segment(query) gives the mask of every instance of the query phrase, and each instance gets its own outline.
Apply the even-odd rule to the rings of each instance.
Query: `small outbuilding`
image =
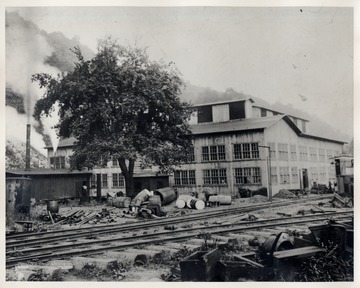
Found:
[[[70,171],[66,169],[57,170],[51,169],[36,169],[32,170],[16,170],[6,171],[6,178],[7,182],[13,181],[10,179],[21,177],[31,179],[31,189],[27,189],[27,193],[31,193],[31,198],[35,199],[35,201],[46,200],[51,200],[75,198],[82,198],[84,191],[83,186],[89,187],[89,183],[92,173],[88,171]]]

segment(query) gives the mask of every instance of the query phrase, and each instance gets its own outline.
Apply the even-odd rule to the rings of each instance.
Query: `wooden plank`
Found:
[[[252,266],[254,266],[259,268],[263,268],[265,267],[261,264],[251,260],[240,255],[234,255],[234,257],[236,260],[240,260],[245,262],[251,265]]]
[[[319,252],[323,252],[325,250],[321,248],[316,246],[307,246],[309,247],[304,247],[286,250],[284,251],[278,251],[274,252],[273,257],[279,260],[281,259],[297,257],[303,258],[301,257],[308,257],[313,255]]]

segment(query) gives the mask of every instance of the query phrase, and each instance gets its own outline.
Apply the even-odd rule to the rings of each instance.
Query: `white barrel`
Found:
[[[230,205],[232,201],[231,196],[225,195],[217,195],[215,196],[209,196],[209,202],[217,202],[221,205]]]
[[[178,199],[177,199],[176,203],[176,207],[181,209],[186,207],[186,200],[180,198]]]
[[[203,200],[197,199],[190,199],[190,206],[192,209],[203,210],[205,207],[205,202]]]

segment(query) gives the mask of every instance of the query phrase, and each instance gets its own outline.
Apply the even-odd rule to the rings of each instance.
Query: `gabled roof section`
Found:
[[[285,117],[285,115],[277,115],[277,116],[253,118],[246,119],[234,120],[226,122],[214,123],[203,123],[190,126],[192,133],[196,135],[203,134],[217,133],[232,132],[240,131],[257,130],[261,130],[270,127],[281,119]],[[294,123],[293,125],[298,129]],[[287,119],[292,122],[289,118]]]
[[[76,138],[74,137],[70,137],[68,138],[61,138],[58,145],[58,149],[60,147],[71,147],[75,145],[74,143],[76,140]],[[51,149],[54,147],[51,145],[44,147],[47,149]]]
[[[192,106],[194,107],[209,106],[225,104],[229,103],[240,102],[248,100],[253,103],[255,103],[253,99],[251,98],[239,98],[241,99],[226,100],[214,102],[198,104],[193,104]]]
[[[299,137],[304,137],[324,141],[328,141],[341,144],[347,143],[346,142],[338,140],[326,138],[304,133],[298,128],[288,115],[275,115],[277,116],[264,117],[252,118],[246,119],[234,120],[226,122],[214,123],[205,123],[193,125],[190,126],[191,130],[194,135],[209,134],[226,133],[246,131],[257,130],[262,130],[268,128],[276,123],[281,120],[284,120],[293,130]]]

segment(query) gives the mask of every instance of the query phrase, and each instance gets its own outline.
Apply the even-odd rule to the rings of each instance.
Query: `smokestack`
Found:
[[[25,166],[25,170],[28,171],[30,170],[30,137],[31,125],[29,124],[27,124],[26,142],[26,151],[25,162],[26,162]]]

